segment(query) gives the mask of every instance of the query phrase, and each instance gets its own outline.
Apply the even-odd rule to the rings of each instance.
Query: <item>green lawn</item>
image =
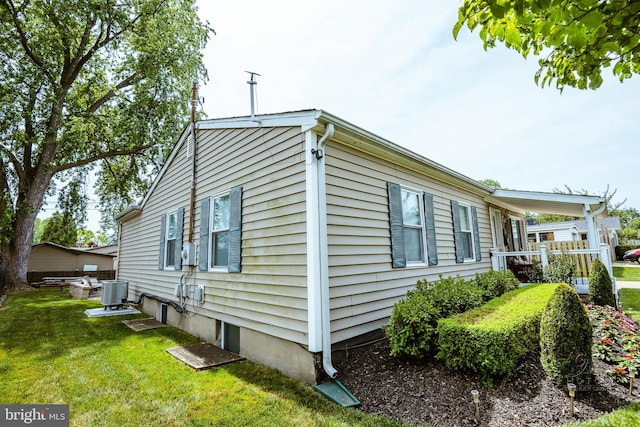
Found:
[[[640,268],[636,267],[623,267],[613,266],[613,272],[614,276],[617,280],[624,281],[640,281]]]
[[[134,316],[87,318],[84,309],[99,307],[99,302],[72,300],[65,291],[41,290],[11,296],[0,308],[0,402],[5,403],[40,404],[70,404],[71,426],[264,426],[398,426],[402,424],[353,409],[342,408],[316,393],[311,387],[283,376],[276,371],[248,361],[237,362],[215,369],[197,372],[178,361],[166,352],[167,348],[195,343],[197,339],[174,328],[163,328],[135,333],[121,322]]]
[[[637,322],[640,322],[640,289],[628,288],[623,288],[619,290],[620,303],[625,314],[626,314],[632,318]]]

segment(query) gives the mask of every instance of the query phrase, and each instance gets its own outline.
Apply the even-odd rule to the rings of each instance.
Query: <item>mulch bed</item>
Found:
[[[363,411],[417,424],[429,424],[433,426],[555,426],[581,420],[594,418],[640,399],[640,394],[637,389],[629,397],[628,387],[616,384],[606,372],[611,366],[594,358],[595,381],[593,385],[577,393],[575,402],[576,414],[570,414],[570,401],[566,387],[554,384],[545,374],[538,360],[533,357],[524,361],[518,374],[511,379],[496,383],[491,388],[483,386],[478,376],[466,373],[450,372],[439,362],[432,359],[421,361],[412,359],[391,357],[388,342],[384,340],[373,344],[348,351],[343,360],[335,364],[339,374],[338,378],[361,402]],[[476,421],[474,405],[470,391],[474,389],[480,390],[480,417]]]

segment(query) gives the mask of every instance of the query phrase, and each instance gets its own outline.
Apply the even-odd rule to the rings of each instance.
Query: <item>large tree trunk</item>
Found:
[[[0,286],[4,286],[8,291],[32,289],[27,282],[27,268],[32,246],[35,220],[39,211],[52,175],[45,173],[36,173],[23,197],[18,197],[17,210],[13,225],[14,235],[8,242],[2,245],[2,261],[0,269],[2,276],[0,280]]]

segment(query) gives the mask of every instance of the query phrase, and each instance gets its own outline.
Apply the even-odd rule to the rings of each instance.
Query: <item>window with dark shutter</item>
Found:
[[[438,263],[437,245],[436,236],[435,221],[434,208],[433,195],[428,193],[424,193],[425,230],[426,232],[428,259],[428,265],[437,265]]]
[[[161,217],[161,228],[159,248],[159,254],[158,269],[164,269],[170,268],[177,269],[181,269],[182,265],[181,250],[182,252],[183,235],[184,207],[173,212],[166,214]]]
[[[402,211],[401,188],[399,184],[387,183],[388,193],[391,243],[392,267],[395,268],[401,268],[406,267],[406,261],[404,249],[404,232]]]
[[[207,198],[201,201],[200,218],[199,247],[198,269],[201,271],[207,271],[209,267],[209,236],[210,214],[210,198]]]
[[[451,200],[453,227],[455,248],[456,262],[461,263],[467,261],[481,261],[479,234],[477,214],[477,208]]]

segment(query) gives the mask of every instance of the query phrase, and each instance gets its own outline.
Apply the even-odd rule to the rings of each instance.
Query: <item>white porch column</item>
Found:
[[[539,251],[540,251],[541,264],[543,268],[547,266],[549,264],[547,251],[546,249],[546,245],[540,245]]]
[[[587,236],[589,244],[589,249],[599,249],[600,245],[600,241],[598,233],[595,224],[595,217],[604,211],[606,207],[606,202],[601,204],[599,208],[592,212],[590,206],[585,204],[583,208],[584,215],[587,225]]]
[[[490,256],[492,268],[495,271],[499,271],[501,270],[500,265],[498,258],[498,256],[494,253],[498,251],[497,250],[496,248],[491,248],[490,251]]]

